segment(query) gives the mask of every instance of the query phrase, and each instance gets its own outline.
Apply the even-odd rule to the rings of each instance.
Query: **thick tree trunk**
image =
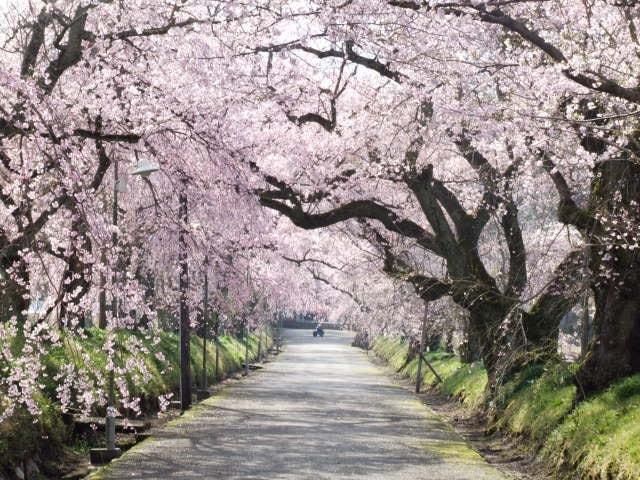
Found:
[[[476,337],[480,344],[480,355],[487,373],[489,380],[488,389],[492,392],[501,381],[503,376],[501,373],[505,371],[508,359],[500,354],[504,351],[504,345],[506,341],[505,335],[501,334],[501,324],[507,313],[502,314],[498,313],[496,309],[488,306],[482,309],[478,308],[473,311],[470,316],[470,333]]]
[[[74,212],[77,216],[72,220],[71,227],[74,236],[69,245],[70,252],[66,259],[66,267],[62,277],[60,292],[56,301],[59,306],[58,313],[58,323],[61,328],[84,328],[86,312],[79,307],[83,298],[89,291],[91,287],[91,271],[94,263],[84,261],[84,253],[92,253],[92,245],[88,233],[88,227],[78,212]]]
[[[580,385],[585,394],[600,390],[604,388],[616,379],[640,372],[640,290],[636,284],[635,292],[606,289],[596,296],[596,312],[593,323],[595,334],[590,344],[586,359],[578,373],[577,378]],[[640,282],[640,269],[633,274],[636,278],[636,282]]]
[[[470,334],[468,328],[465,332],[465,340],[460,350],[461,361],[470,364],[482,360],[482,351],[480,339],[476,336]]]
[[[590,211],[594,214],[600,214],[604,228],[594,229],[590,236],[590,268],[592,275],[591,285],[594,295],[596,308],[592,328],[593,335],[586,358],[577,376],[579,386],[586,395],[604,388],[617,379],[640,371],[640,250],[624,248],[624,243],[636,243],[638,238],[629,238],[631,225],[636,228],[640,223],[640,166],[632,162],[619,160],[603,162],[596,166],[590,201]]]
[[[481,351],[481,340],[477,334],[471,330],[470,320],[468,312],[464,311],[463,317],[461,320],[460,324],[463,334],[463,342],[460,348],[460,352],[459,352],[462,362],[470,364],[482,360]]]
[[[427,339],[427,333],[428,311],[429,302],[425,302],[424,308],[424,312],[422,321],[421,326],[421,331],[420,342],[418,352],[418,362],[416,378],[415,392],[420,394],[420,390],[422,381],[422,365]]]
[[[492,392],[506,379],[525,365],[534,362],[543,362],[557,355],[559,328],[560,321],[575,302],[575,297],[565,295],[565,286],[572,281],[570,273],[575,274],[575,270],[567,268],[573,264],[573,256],[579,256],[580,252],[574,252],[568,256],[559,268],[552,289],[540,297],[530,312],[523,311],[517,302],[501,294],[497,289],[487,288],[480,294],[474,297],[466,295],[456,300],[459,304],[469,310],[468,343],[475,342],[489,378],[489,388]],[[469,298],[476,298],[470,302]]]
[[[444,341],[444,348],[447,353],[454,353],[453,338],[454,331],[451,327],[445,332]]]
[[[517,327],[523,337],[521,342],[530,354],[526,361],[544,362],[550,358],[557,356],[560,324],[564,317],[579,300],[580,289],[575,287],[584,279],[584,252],[580,250],[574,250],[567,255],[554,271],[554,276],[549,283],[545,292],[537,300],[529,312],[518,310],[513,317],[521,323]]]
[[[472,289],[469,288],[469,281],[462,281],[459,288],[454,284],[452,297],[457,304],[469,311],[469,321],[467,331],[468,347],[476,347],[478,351],[473,352],[473,357],[478,356],[483,362],[490,380],[489,390],[493,390],[499,379],[499,370],[503,369],[500,365],[500,361],[504,359],[500,354],[507,339],[501,326],[512,306],[513,301],[506,301],[497,289],[492,287],[483,288],[479,285]]]
[[[580,341],[581,352],[580,356],[583,360],[587,357],[589,344],[591,339],[591,321],[589,311],[589,299],[590,297],[588,293],[584,293],[584,298],[582,304],[581,327],[580,333],[581,335],[581,343]]]

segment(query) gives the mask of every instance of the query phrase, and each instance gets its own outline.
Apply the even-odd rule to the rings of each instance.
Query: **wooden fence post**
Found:
[[[426,325],[427,321],[428,311],[429,302],[425,302],[424,312],[421,329],[421,337],[419,349],[418,362],[417,374],[416,381],[416,385],[415,389],[416,393],[420,393],[421,384],[422,380],[422,363],[426,340]]]

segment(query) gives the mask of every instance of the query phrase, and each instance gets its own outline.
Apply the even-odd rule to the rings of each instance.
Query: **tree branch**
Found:
[[[98,140],[104,142],[118,142],[134,144],[139,142],[143,138],[139,135],[130,133],[121,133],[123,134],[113,133],[109,134],[85,129],[78,129],[74,130],[74,135],[84,138]]]
[[[433,171],[433,166],[429,165],[418,175],[411,175],[406,177],[406,182],[408,186],[414,194],[422,210],[435,233],[435,240],[450,265],[454,268],[461,261],[463,256],[454,233],[436,198],[432,189]]]
[[[45,30],[51,19],[50,15],[47,13],[46,9],[43,8],[40,12],[36,21],[32,26],[30,39],[24,50],[21,68],[21,77],[30,77],[33,73],[38,56],[45,40]]]
[[[411,284],[420,298],[427,302],[437,300],[450,294],[451,285],[436,278],[432,277],[428,277],[422,274],[414,272],[400,257],[394,254],[390,244],[375,228],[369,227],[367,230],[371,233],[378,248],[382,250],[384,258],[384,264],[383,271],[390,276],[399,280],[407,282]]]
[[[307,46],[299,42],[289,42],[284,44],[256,47],[253,51],[260,52],[277,52],[289,50],[299,50],[314,55],[318,58],[322,59],[327,58],[339,58],[348,60],[353,63],[363,66],[378,73],[380,75],[396,82],[401,83],[406,77],[399,72],[393,70],[386,64],[374,58],[368,58],[354,51],[354,41],[348,41],[344,43],[344,51],[333,49],[322,50]]]
[[[544,53],[555,63],[567,65],[561,72],[565,77],[588,89],[608,94],[640,105],[640,89],[635,87],[624,87],[618,82],[596,72],[575,72],[568,64],[567,58],[559,48],[548,42],[532,29],[523,21],[517,20],[496,7],[501,3],[505,5],[518,2],[505,0],[504,2],[488,1],[478,4],[478,2],[460,1],[445,2],[441,4],[431,5],[425,0],[416,1],[406,0],[389,0],[387,4],[400,8],[414,10],[439,10],[449,15],[460,16],[474,12],[480,21],[501,26],[505,29],[516,34],[529,43]]]
[[[537,344],[546,339],[557,338],[560,321],[576,303],[579,295],[584,291],[580,284],[584,278],[583,263],[584,251],[577,250],[569,253],[554,271],[553,277],[547,285],[543,294],[538,298],[529,312],[524,314],[529,318],[524,324],[527,341]]]
[[[583,233],[593,231],[594,227],[598,224],[597,220],[585,210],[579,207],[575,202],[570,188],[563,175],[557,168],[555,164],[546,153],[541,152],[542,162],[543,167],[552,180],[560,198],[557,209],[558,218],[562,223],[574,226]]]
[[[437,255],[442,256],[442,253],[433,236],[413,221],[399,218],[393,211],[371,200],[356,200],[318,214],[313,214],[306,212],[299,206],[290,206],[277,198],[282,198],[281,192],[271,192],[267,191],[260,193],[259,200],[261,205],[279,212],[285,215],[298,227],[309,230],[322,228],[352,219],[365,218],[379,221],[390,231],[416,240],[419,245]]]
[[[47,93],[52,92],[63,73],[81,60],[83,51],[82,46],[82,42],[86,34],[85,27],[90,6],[78,7],[76,10],[70,26],[68,30],[68,36],[67,43],[61,50],[56,60],[50,63],[46,70],[48,77],[43,86],[43,90]]]
[[[485,189],[484,201],[488,208],[483,208],[478,212],[476,230],[481,230],[488,220],[492,212],[496,211],[500,205],[504,206],[504,213],[499,219],[509,252],[509,276],[505,291],[506,296],[516,297],[520,294],[526,285],[527,279],[526,252],[521,228],[519,223],[518,210],[510,192],[500,193],[500,185],[503,179],[510,180],[517,168],[518,162],[514,162],[503,175],[474,147],[468,137],[461,135],[455,141],[460,152],[470,165],[477,173]]]

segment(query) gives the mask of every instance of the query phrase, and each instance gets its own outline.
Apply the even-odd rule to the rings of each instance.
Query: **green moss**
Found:
[[[574,407],[576,394],[574,375],[577,366],[555,361],[544,365],[530,365],[515,375],[499,390],[491,401],[494,425],[503,430],[520,436],[522,444],[526,445],[555,469],[555,478],[566,479],[600,480],[605,479],[628,480],[640,478],[640,375],[632,376],[617,383],[609,389]],[[432,373],[425,368],[424,383],[462,401],[466,407],[477,410],[488,404],[485,394],[487,375],[481,363],[464,364],[455,356],[441,352],[430,352],[426,357],[443,380],[442,384],[437,383]],[[373,350],[397,370],[405,364],[408,346],[397,338],[377,338]],[[402,373],[414,381],[417,374],[417,358],[405,365]]]
[[[85,330],[85,336],[63,335],[61,345],[51,348],[43,358],[46,375],[41,378],[42,392],[36,399],[42,413],[36,419],[23,409],[18,409],[14,415],[0,424],[0,467],[14,464],[37,453],[43,460],[57,457],[65,444],[71,444],[70,432],[63,422],[60,406],[55,403],[57,382],[53,379],[65,365],[76,364],[95,378],[99,372],[102,378],[106,377],[107,356],[103,349],[107,332],[96,328]],[[179,391],[179,336],[172,332],[160,332],[157,344],[141,332],[121,331],[116,336],[117,363],[122,366],[133,359],[133,364],[143,363],[145,372],[129,368],[125,377],[130,395],[143,397],[143,408],[153,408],[159,395]],[[220,373],[224,376],[240,369],[244,359],[245,349],[244,340],[229,336],[222,336],[220,342],[219,357]],[[190,356],[194,386],[200,384],[202,376],[203,340],[195,335],[191,337]],[[215,383],[215,344],[210,340],[207,344],[207,379],[209,384]],[[257,332],[248,336],[250,362],[257,358],[259,341]],[[263,350],[272,346],[271,334],[268,330],[261,335]]]
[[[454,459],[457,463],[466,462],[470,463],[483,462],[483,460],[479,453],[474,450],[465,442],[457,442],[449,441],[445,442],[439,441],[429,441],[427,442],[422,442],[421,446],[426,452],[434,454],[443,459]]]
[[[486,386],[488,381],[487,373],[481,362],[476,362],[472,364],[461,364],[459,368],[444,378],[441,387],[442,391],[451,396],[460,399],[464,405],[472,409],[477,409],[481,407],[484,402]]]
[[[143,365],[145,371],[128,371],[126,378],[130,393],[134,396],[156,397],[161,394],[179,390],[179,336],[172,332],[160,332],[157,344],[139,332],[124,331],[118,333],[116,343],[118,365],[125,365],[129,360],[134,359]],[[53,379],[63,365],[70,363],[81,365],[89,372],[101,372],[105,374],[107,358],[103,348],[106,337],[105,331],[98,329],[88,329],[85,338],[74,336],[64,336],[62,346],[53,348],[43,359],[48,372],[45,381],[45,393],[51,398],[55,398],[56,383]],[[239,369],[244,361],[245,348],[243,340],[228,336],[222,336],[220,343],[220,356],[219,361],[221,373],[225,375]],[[200,382],[202,377],[203,342],[200,337],[192,336],[190,344],[190,354],[192,374],[195,383]],[[207,383],[215,383],[215,344],[211,341],[207,341]],[[258,334],[252,334],[248,336],[250,362],[258,356]],[[266,349],[271,346],[271,336],[263,334],[262,341],[266,343]],[[88,365],[84,359],[89,358]]]
[[[463,364],[457,356],[444,352],[428,352],[424,356],[443,380],[443,384],[438,386],[442,392],[459,399],[470,408],[477,408],[482,404],[487,381],[487,375],[481,363],[476,363],[471,365]],[[374,343],[374,352],[397,370],[401,369],[403,374],[415,381],[417,376],[418,362],[417,357],[407,363],[408,344],[396,337],[378,337]],[[437,380],[435,376],[427,366],[423,364],[422,369],[422,381],[424,385],[436,386]]]
[[[576,389],[573,383],[573,375],[572,368],[563,363],[547,364],[543,367],[531,367],[518,374],[514,379],[507,383],[501,395],[505,404],[497,419],[497,426],[515,433],[525,435],[530,438],[532,448],[538,448],[571,410],[575,401]]]
[[[405,362],[406,356],[408,352],[408,345],[399,338],[397,337],[378,337],[374,343],[373,349],[376,354],[397,370],[401,368]]]
[[[558,477],[571,477],[569,470],[575,470],[581,479],[604,479],[613,478],[621,480],[640,478],[640,375],[635,375],[616,383],[609,389],[580,404],[550,436],[542,451],[542,456],[550,461],[556,468]]]

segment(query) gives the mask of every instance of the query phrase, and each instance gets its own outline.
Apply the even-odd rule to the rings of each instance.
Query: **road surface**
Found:
[[[413,395],[393,383],[381,369],[370,362],[362,351],[349,346],[350,336],[344,332],[328,331],[324,338],[312,338],[311,331],[291,330],[286,332],[286,350],[277,359],[249,377],[224,389],[219,395],[204,402],[114,462],[99,475],[102,479],[270,479],[465,480],[504,480],[504,476],[490,466],[447,425]]]

